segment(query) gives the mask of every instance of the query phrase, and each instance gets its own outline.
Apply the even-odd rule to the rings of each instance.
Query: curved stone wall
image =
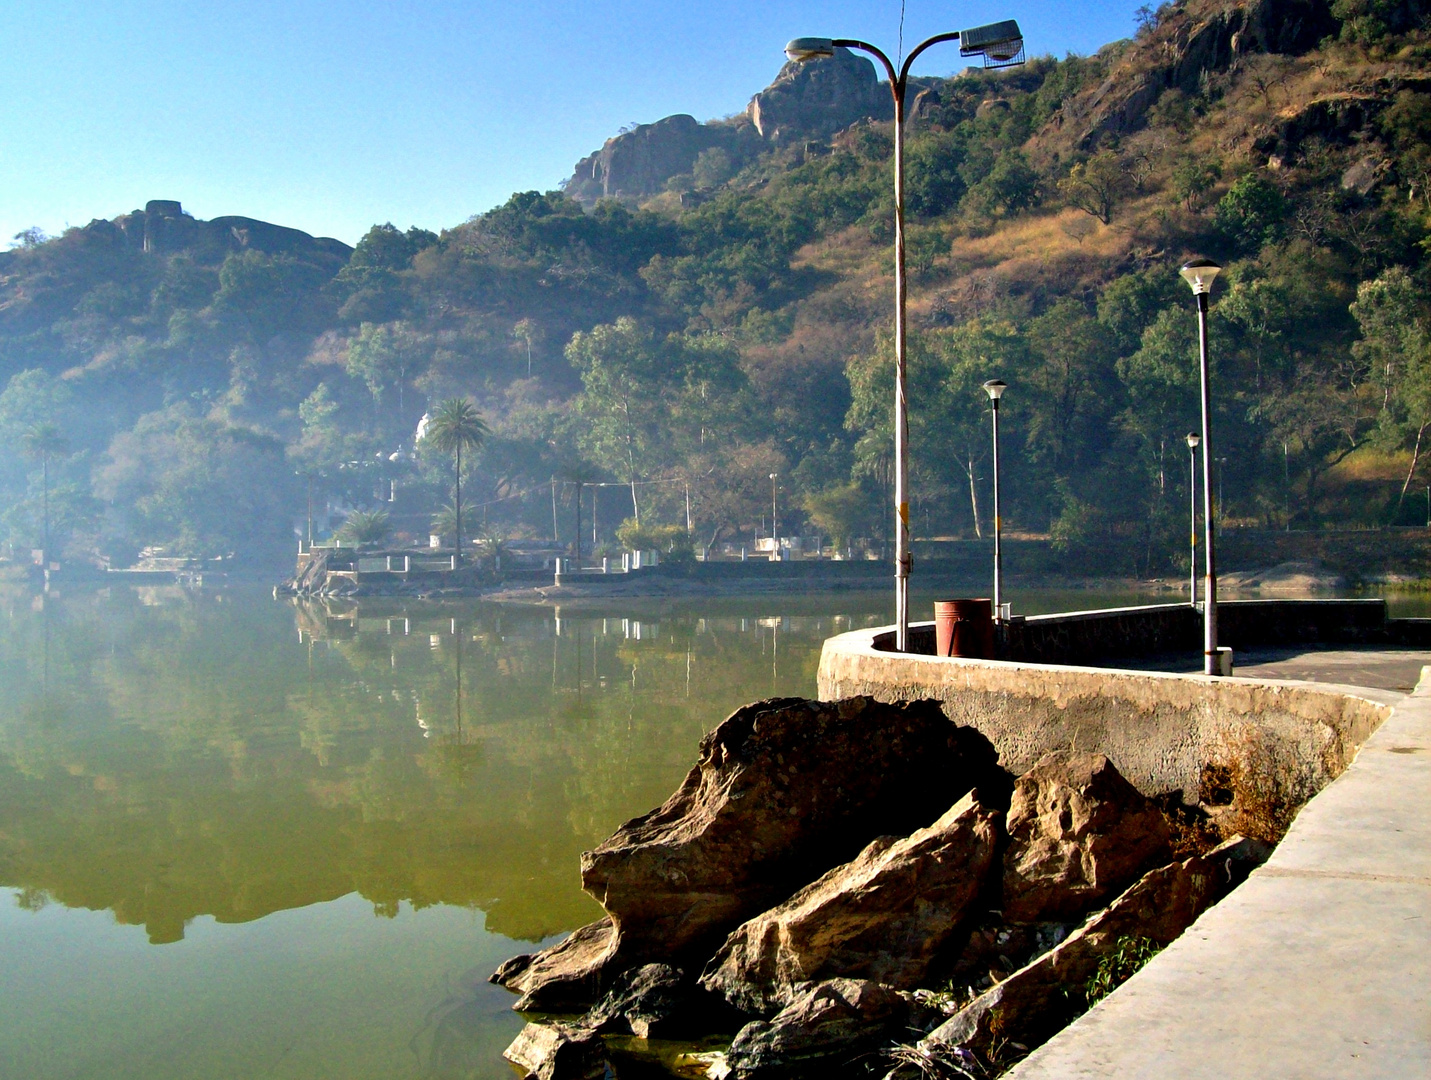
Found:
[[[1214,794],[1209,788],[1234,775],[1246,788],[1273,791],[1289,801],[1304,802],[1344,770],[1363,741],[1385,720],[1400,695],[1353,687],[1026,662],[958,659],[887,651],[890,627],[844,633],[825,641],[818,676],[819,697],[826,700],[865,694],[884,701],[936,698],[952,721],[977,727],[998,747],[1003,765],[1018,774],[1031,766],[1046,752],[1069,747],[1104,753],[1130,781],[1150,796],[1178,790],[1189,805]]]

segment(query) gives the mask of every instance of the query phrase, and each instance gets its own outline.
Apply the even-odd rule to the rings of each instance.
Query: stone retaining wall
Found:
[[[1006,660],[968,660],[888,651],[891,628],[843,634],[825,641],[818,676],[818,694],[826,701],[864,693],[884,701],[934,697],[954,722],[975,726],[994,742],[1007,769],[1022,773],[1050,750],[1072,747],[1105,753],[1125,776],[1148,795],[1176,792],[1189,804],[1211,796],[1210,786],[1234,776],[1246,789],[1272,792],[1289,801],[1305,801],[1342,772],[1366,737],[1384,720],[1396,695],[1370,690],[1298,683]],[[1115,641],[1109,627],[1121,624],[1130,634],[1157,616],[1126,608],[1116,619],[1102,612],[1045,618],[1046,641],[1073,640],[1088,626],[1102,628],[1084,641]],[[1369,635],[1374,626],[1363,618],[1379,601],[1367,606],[1341,608],[1348,634]],[[1312,625],[1335,614],[1336,608],[1306,609]],[[932,637],[931,624],[916,629]],[[1168,612],[1168,622],[1175,625],[1180,617]]]

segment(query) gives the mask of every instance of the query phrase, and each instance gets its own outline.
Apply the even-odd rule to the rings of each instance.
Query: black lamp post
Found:
[[[994,379],[982,384],[991,401],[993,448],[993,498],[994,556],[993,616],[996,622],[1002,621],[1002,566],[1001,543],[1000,476],[999,436],[999,415],[1000,399],[1007,386],[1002,380]]]
[[[1201,440],[1197,433],[1188,433],[1185,438],[1190,454],[1190,602],[1194,609],[1197,605],[1196,529],[1197,517],[1196,505],[1197,493],[1197,457],[1196,452]]]
[[[1212,477],[1213,445],[1211,439],[1210,373],[1208,344],[1208,326],[1209,294],[1214,280],[1222,268],[1219,264],[1207,259],[1197,259],[1180,269],[1180,274],[1189,284],[1196,298],[1199,325],[1203,484],[1205,546],[1204,631],[1204,672],[1208,675],[1220,674],[1217,640],[1215,547],[1214,536],[1215,520],[1212,496]]]
[[[877,58],[888,76],[894,107],[895,332],[895,504],[897,524],[895,562],[896,592],[896,650],[908,651],[908,579],[911,567],[908,495],[908,427],[906,389],[906,314],[907,280],[905,265],[905,242],[903,153],[905,98],[909,73],[914,60],[932,45],[959,39],[961,56],[983,56],[986,66],[1006,66],[1023,63],[1023,37],[1016,21],[1009,20],[964,31],[936,35],[915,46],[898,70],[882,50],[858,39],[798,38],[788,42],[784,50],[789,60],[801,63],[833,56],[836,48],[858,49]]]

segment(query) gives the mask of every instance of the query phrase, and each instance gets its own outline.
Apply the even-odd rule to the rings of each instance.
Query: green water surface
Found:
[[[771,695],[813,694],[821,641],[830,634],[889,621],[887,597],[762,598],[601,617],[469,604],[329,608],[275,600],[261,589],[121,588],[43,595],[21,588],[0,594],[0,1004],[0,1077],[30,1080],[510,1078],[499,1052],[522,1025],[508,993],[485,982],[495,965],[600,915],[578,886],[578,856],[628,818],[661,803],[694,762],[700,738],[739,704]],[[1135,602],[1135,595],[1015,593],[1016,610],[1032,612]]]

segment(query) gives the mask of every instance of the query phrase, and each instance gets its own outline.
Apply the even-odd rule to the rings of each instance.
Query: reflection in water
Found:
[[[885,621],[882,598],[762,599],[615,617],[492,608],[478,604],[334,607],[276,602],[259,592],[117,588],[87,595],[0,594],[0,1003],[0,1076],[139,1078],[262,1076],[301,1078],[510,1077],[498,1054],[520,1024],[507,994],[483,981],[499,960],[592,919],[599,909],[578,890],[578,854],[669,795],[693,762],[699,739],[737,705],[765,696],[812,693],[821,642],[832,633]],[[1020,611],[1099,606],[1139,598],[1085,593],[1014,596]]]
[[[470,605],[339,608],[278,603],[258,593],[119,589],[32,604],[28,594],[0,595],[0,882],[18,903],[0,923],[0,964],[29,972],[25,1007],[0,987],[0,1048],[0,1074],[88,1076],[85,1069],[46,1063],[40,1044],[82,1046],[116,1026],[162,1045],[172,1012],[211,1003],[215,1013],[186,1026],[187,1058],[166,1069],[147,1052],[111,1055],[93,1075],[504,1076],[497,1053],[514,1030],[509,997],[482,981],[501,957],[590,920],[599,909],[578,890],[577,858],[624,820],[661,802],[692,764],[700,737],[737,705],[760,696],[811,693],[822,638],[878,616],[663,613],[660,617],[571,617]],[[295,1024],[295,1047],[307,1038],[294,1010],[278,1011],[276,989],[297,981],[308,1009],[331,1009],[325,1043],[354,1046],[319,1071],[250,1058],[254,1025]],[[108,913],[92,947],[123,952],[111,975],[127,992],[82,1000],[94,958],[69,953],[83,910]],[[422,912],[465,911],[478,917],[424,922],[422,945],[389,953],[388,921],[405,941]],[[325,928],[280,946],[280,927],[308,912]],[[395,1001],[393,963],[413,984]],[[245,949],[224,952],[241,925]],[[52,944],[40,944],[39,926],[57,928]],[[126,952],[145,940],[164,949]]]

